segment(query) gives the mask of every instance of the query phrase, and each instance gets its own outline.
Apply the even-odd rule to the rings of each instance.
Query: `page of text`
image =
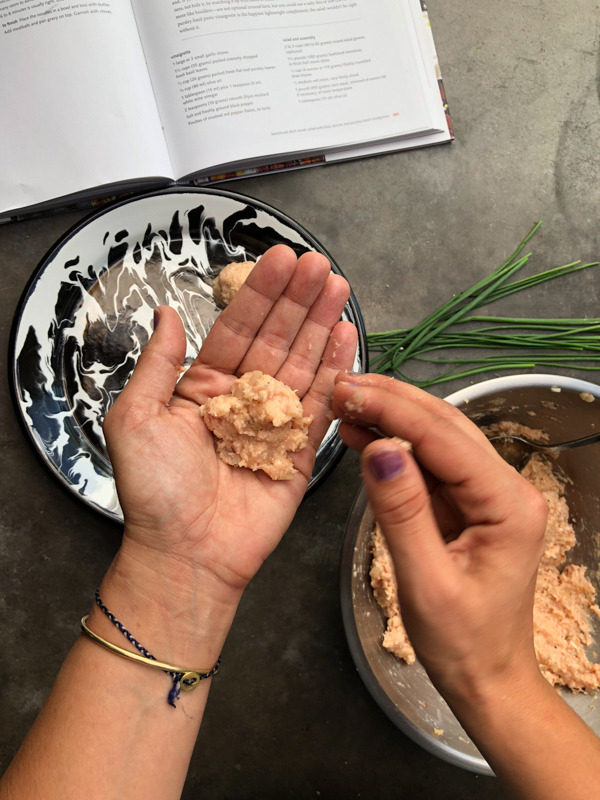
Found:
[[[179,176],[218,165],[278,154],[326,149],[438,130],[441,101],[432,92],[410,9],[410,0],[224,0],[132,0],[174,168]]]
[[[0,164],[0,211],[22,207],[104,184],[152,176],[171,177],[171,166],[135,20],[129,0],[0,0]]]

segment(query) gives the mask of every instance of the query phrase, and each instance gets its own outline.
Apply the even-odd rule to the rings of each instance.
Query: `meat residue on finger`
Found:
[[[352,412],[361,413],[365,410],[365,401],[363,393],[358,389],[352,396],[351,398],[344,403],[344,409],[352,419]]]
[[[232,466],[249,468],[254,471],[262,470],[274,480],[291,480],[296,471],[289,454],[302,450],[308,442],[308,429],[314,417],[304,417],[302,405],[296,393],[282,382],[259,371],[254,371],[245,374],[234,382],[230,394],[217,396],[207,401],[200,409],[204,422],[217,438],[217,452],[222,461]]]
[[[223,268],[213,283],[213,295],[216,302],[220,307],[226,307],[233,299],[247,278],[257,262],[246,261],[244,262],[234,262],[229,264]]]

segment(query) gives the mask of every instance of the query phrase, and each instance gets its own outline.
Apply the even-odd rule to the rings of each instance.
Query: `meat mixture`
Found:
[[[410,642],[402,621],[398,598],[396,577],[391,556],[384,537],[378,524],[376,524],[372,536],[371,548],[373,557],[370,572],[371,584],[375,598],[384,611],[387,618],[387,627],[383,639],[383,646],[396,656],[403,659],[408,665],[415,662],[415,652]]]
[[[586,577],[586,567],[571,564],[565,567],[566,554],[576,543],[574,530],[569,520],[569,511],[564,495],[564,483],[543,456],[534,455],[521,474],[542,492],[549,506],[545,551],[539,567],[534,605],[534,645],[542,674],[552,684],[564,685],[575,691],[600,688],[600,665],[589,661],[584,649],[592,644],[591,613],[600,617],[600,610],[596,604],[594,587]],[[416,658],[402,622],[393,563],[383,535],[376,524],[372,537],[372,550],[373,558],[370,575],[375,598],[387,616],[387,629],[382,640],[385,648],[411,665]]]
[[[567,553],[576,543],[574,530],[569,520],[569,510],[563,494],[565,485],[557,476],[548,462],[540,456],[534,456],[521,474],[542,492],[549,504],[549,516],[546,531],[546,546],[538,572],[534,609],[534,643],[540,668],[545,678],[552,684],[560,684],[576,690],[596,689],[600,687],[600,664],[590,663],[584,648],[593,644],[591,621],[591,613],[600,617],[600,610],[595,601],[595,590],[586,576],[586,568],[575,564],[564,565]]]
[[[236,262],[228,264],[219,274],[213,283],[213,295],[217,304],[222,307],[226,307],[232,300],[248,277],[256,262],[248,261],[244,262]]]
[[[216,438],[217,451],[222,461],[232,466],[249,468],[254,471],[262,470],[274,480],[290,480],[296,471],[289,454],[300,451],[306,446],[308,439],[307,431],[314,417],[304,417],[302,404],[295,392],[282,382],[259,371],[253,371],[245,374],[234,382],[230,394],[217,396],[207,401],[200,409],[203,419]]]

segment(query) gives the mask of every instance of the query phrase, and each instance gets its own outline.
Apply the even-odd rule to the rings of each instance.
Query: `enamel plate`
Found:
[[[212,282],[221,269],[232,261],[256,260],[271,246],[282,243],[292,247],[298,256],[307,251],[321,252],[331,261],[333,272],[342,273],[322,246],[302,227],[278,211],[255,200],[221,190],[174,188],[123,201],[91,216],[69,231],[41,262],[25,292],[15,318],[11,364],[14,395],[18,411],[35,449],[59,480],[88,505],[114,520],[123,521],[102,431],[103,418],[125,384],[152,332],[153,308],[168,304],[180,313],[187,335],[186,367],[192,363],[219,312],[212,296]],[[337,423],[332,424],[319,450],[309,489],[326,477],[345,449],[337,434]],[[360,341],[354,368],[358,372],[367,370],[367,352],[363,321],[356,301],[352,295],[342,316],[357,326]]]

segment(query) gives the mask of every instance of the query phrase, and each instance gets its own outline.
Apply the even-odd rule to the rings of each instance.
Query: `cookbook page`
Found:
[[[288,153],[307,152],[440,130],[439,101],[434,102],[410,7],[413,0],[249,0],[132,0],[173,164],[178,177],[220,165]]]
[[[411,6],[411,10],[428,80],[431,90],[432,115],[435,120],[439,131],[414,137],[404,137],[394,140],[388,140],[374,144],[360,145],[329,152],[324,156],[327,163],[331,162],[372,156],[410,148],[426,146],[451,141],[453,137],[445,94],[441,81],[442,77],[427,11],[421,5],[420,0],[416,0]]]
[[[0,144],[0,212],[23,207],[97,186],[153,176],[172,177],[171,166],[135,20],[129,0],[78,0],[0,0]]]

